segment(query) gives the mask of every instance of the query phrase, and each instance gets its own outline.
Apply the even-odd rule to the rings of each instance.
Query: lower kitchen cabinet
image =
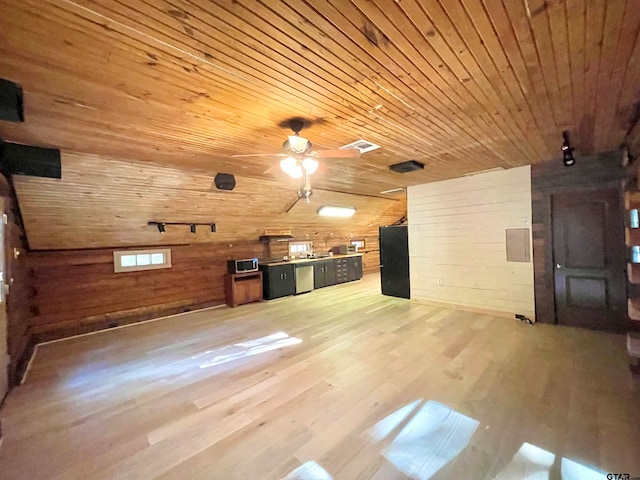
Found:
[[[227,306],[235,307],[239,305],[263,300],[263,287],[262,272],[251,272],[249,273],[225,274],[225,293]]]
[[[318,261],[314,262],[314,287],[315,289],[337,284],[336,275],[336,260],[325,260],[323,261]]]
[[[263,294],[265,299],[269,300],[295,294],[295,285],[294,264],[289,264],[285,265],[276,265],[274,266],[264,265],[259,266],[263,274]]]
[[[358,256],[359,257],[351,257],[347,258],[348,270],[348,280],[352,281],[361,279],[363,275],[362,257]]]

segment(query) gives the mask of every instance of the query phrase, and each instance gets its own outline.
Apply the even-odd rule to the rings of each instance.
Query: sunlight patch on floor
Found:
[[[302,343],[301,339],[289,336],[286,332],[278,332],[271,335],[226,346],[216,349],[207,351],[191,357],[194,360],[201,360],[200,368],[206,368],[271,351],[281,348]]]

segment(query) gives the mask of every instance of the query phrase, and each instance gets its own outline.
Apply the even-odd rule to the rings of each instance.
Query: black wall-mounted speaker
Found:
[[[217,173],[214,179],[214,183],[217,188],[223,190],[229,190],[229,191],[234,189],[236,185],[235,177],[231,174],[221,173]]]
[[[0,79],[0,120],[16,122],[24,122],[23,100],[23,96],[21,87],[13,82],[4,79]]]
[[[5,143],[2,145],[1,160],[2,173],[9,175],[23,175],[61,179],[61,158],[59,150],[49,149],[10,143]]]

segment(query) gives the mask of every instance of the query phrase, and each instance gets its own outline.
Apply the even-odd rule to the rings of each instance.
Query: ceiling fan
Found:
[[[354,148],[327,150],[314,150],[310,141],[298,135],[304,126],[305,122],[302,118],[295,118],[288,121],[288,126],[293,132],[283,144],[281,153],[274,153],[239,155],[233,155],[232,158],[261,157],[278,157],[283,159],[279,162],[280,169],[292,178],[298,179],[297,200],[287,209],[286,214],[300,200],[304,198],[309,203],[312,192],[310,178],[312,174],[316,172],[320,164],[317,159],[326,158],[359,158],[361,154],[360,149]],[[264,172],[269,173],[276,165]]]

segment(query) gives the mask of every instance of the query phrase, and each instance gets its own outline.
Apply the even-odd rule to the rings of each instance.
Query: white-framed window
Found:
[[[162,269],[171,267],[171,249],[147,249],[145,250],[114,251],[114,272],[116,273],[145,270]]]
[[[357,248],[357,250],[363,250],[365,247],[365,240],[363,239],[352,239],[349,243]]]
[[[306,242],[289,242],[289,257],[292,258],[309,255],[313,254],[313,246],[311,241]]]

